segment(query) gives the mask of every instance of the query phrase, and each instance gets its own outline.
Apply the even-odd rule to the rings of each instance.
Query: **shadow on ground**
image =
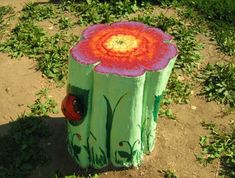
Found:
[[[28,177],[35,178],[49,178],[62,177],[75,174],[79,176],[83,176],[87,177],[87,176],[101,173],[111,171],[117,170],[121,171],[126,169],[115,169],[114,167],[110,166],[106,168],[100,170],[96,170],[91,168],[84,169],[80,168],[70,156],[67,150],[67,144],[66,140],[67,136],[66,121],[64,118],[43,118],[49,127],[50,136],[46,139],[45,139],[39,144],[45,149],[45,153],[49,160],[44,164],[40,166],[33,170],[31,175]],[[14,121],[7,124],[0,125],[0,136],[4,135],[9,134],[9,130],[11,126],[15,124],[18,121]],[[23,132],[27,132],[26,128]],[[13,148],[16,149],[18,148]]]

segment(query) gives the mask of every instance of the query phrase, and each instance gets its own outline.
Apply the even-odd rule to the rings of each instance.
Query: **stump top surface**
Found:
[[[165,68],[171,59],[177,56],[177,49],[175,45],[171,43],[172,37],[159,29],[150,27],[142,23],[136,22],[119,22],[111,24],[99,24],[88,27],[83,33],[81,40],[76,46],[71,49],[71,56],[77,61],[82,64],[89,65],[94,64],[94,70],[100,73],[110,74],[114,74],[131,77],[139,76],[145,73],[145,71],[157,71]]]

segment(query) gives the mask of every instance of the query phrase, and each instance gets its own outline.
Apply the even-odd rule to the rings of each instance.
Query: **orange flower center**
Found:
[[[114,35],[107,39],[106,43],[105,41],[105,46],[106,48],[116,52],[124,52],[131,51],[139,46],[139,45],[141,41],[134,36],[130,35],[126,35],[118,34],[119,35]]]

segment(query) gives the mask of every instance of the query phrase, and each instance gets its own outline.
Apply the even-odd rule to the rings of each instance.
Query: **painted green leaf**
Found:
[[[154,105],[153,118],[156,123],[158,112],[159,112],[161,97],[162,99],[162,95],[158,95],[160,96],[155,96],[154,103]]]
[[[106,102],[107,108],[107,116],[106,120],[107,120],[106,126],[107,134],[106,143],[107,147],[106,145],[107,149],[107,156],[110,157],[110,141],[111,135],[110,137],[111,131],[113,120],[114,115],[117,107],[122,99],[127,93],[123,95],[122,95],[117,102],[114,108],[114,109],[113,111],[110,103],[107,97],[105,95],[104,97]]]
[[[107,156],[110,157],[110,137],[112,124],[113,116],[111,105],[109,101],[105,95],[104,97],[106,102],[107,108],[107,119],[106,119],[107,121],[106,126],[107,136],[106,138]]]
[[[81,147],[79,146],[74,145],[73,148],[75,156],[76,154],[80,154],[81,152]]]
[[[104,150],[99,147],[100,150],[102,154],[101,161],[102,159],[103,164],[106,164],[107,162],[106,158],[106,154],[105,154]]]
[[[128,94],[126,93],[120,97],[115,106],[113,112],[113,116],[115,113],[116,109],[120,102],[124,97],[125,96]]]
[[[128,153],[124,151],[118,151],[119,156],[123,158],[126,158],[127,160],[131,160],[132,158],[131,154]]]
[[[137,150],[134,150],[132,154],[132,158],[133,157],[138,153]]]

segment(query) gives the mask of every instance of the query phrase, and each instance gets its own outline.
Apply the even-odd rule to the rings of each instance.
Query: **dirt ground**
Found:
[[[216,162],[206,167],[201,166],[196,160],[195,155],[200,152],[199,137],[207,134],[200,124],[203,120],[207,122],[212,121],[218,124],[223,125],[235,119],[235,113],[222,118],[222,107],[213,102],[207,102],[202,98],[197,95],[198,91],[198,86],[196,86],[189,104],[177,105],[172,106],[172,110],[176,115],[176,121],[163,118],[159,118],[158,122],[156,146],[153,152],[145,157],[143,164],[138,168],[122,170],[117,170],[110,168],[98,171],[94,170],[81,170],[74,162],[67,153],[66,140],[66,123],[61,112],[52,116],[48,121],[52,134],[45,144],[47,152],[51,158],[50,162],[42,167],[38,167],[32,174],[31,178],[45,178],[50,177],[58,171],[66,175],[77,173],[81,175],[85,172],[98,173],[101,178],[149,178],[164,177],[160,170],[170,169],[175,171],[180,178],[209,178],[218,177],[218,165]],[[59,88],[54,84],[46,79],[39,71],[35,71],[35,61],[25,57],[18,59],[12,59],[5,54],[0,53],[0,135],[6,132],[10,121],[14,120],[17,116],[27,110],[27,105],[31,105],[36,98],[34,93],[45,87],[50,89],[50,95],[60,105],[61,101],[65,95],[66,91],[65,87]],[[206,36],[199,36],[198,40],[202,42],[205,47],[201,52],[203,61],[202,64],[208,62],[214,62],[223,58],[224,55],[219,52],[214,42],[211,42]],[[0,0],[0,5],[12,5],[17,12],[22,8],[27,0]]]

